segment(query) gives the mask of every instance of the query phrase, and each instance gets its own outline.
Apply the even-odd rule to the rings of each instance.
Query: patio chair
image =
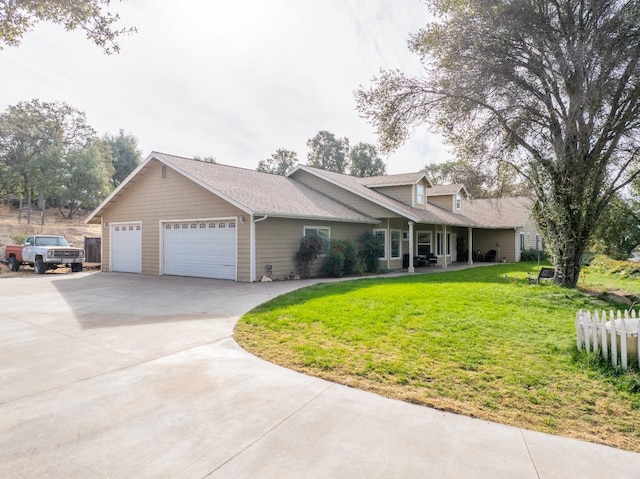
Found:
[[[537,277],[533,277],[529,274],[528,281],[529,279],[529,284],[540,284],[540,280],[548,280],[552,281],[554,277],[555,273],[554,268],[546,267],[542,267]]]
[[[497,253],[496,250],[489,250],[485,255],[485,261],[488,262],[495,262],[496,260]]]

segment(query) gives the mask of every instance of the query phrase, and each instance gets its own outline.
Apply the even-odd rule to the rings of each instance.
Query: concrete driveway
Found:
[[[0,477],[13,478],[385,478],[564,478],[639,477],[640,454],[485,422],[396,401],[299,374],[265,362],[243,351],[230,337],[237,318],[256,305],[306,283],[286,282],[246,284],[194,278],[152,277],[112,273],[83,273],[64,275],[25,276],[0,279]]]

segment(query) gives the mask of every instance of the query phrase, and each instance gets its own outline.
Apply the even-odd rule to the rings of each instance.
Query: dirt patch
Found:
[[[84,247],[85,237],[101,237],[101,225],[85,225],[84,220],[90,212],[82,212],[70,220],[63,217],[56,208],[47,208],[44,213],[44,221],[41,225],[43,217],[39,211],[32,211],[29,224],[26,217],[19,218],[18,209],[0,205],[0,254],[3,259],[5,245],[14,244],[13,236],[20,234],[26,235],[37,234],[49,234],[62,236],[75,246]],[[0,273],[5,277],[9,275],[19,275],[32,272],[29,267],[16,273],[9,272],[5,264],[0,269]],[[46,273],[66,273],[70,271],[67,267],[49,271]],[[87,264],[86,269],[98,266]]]

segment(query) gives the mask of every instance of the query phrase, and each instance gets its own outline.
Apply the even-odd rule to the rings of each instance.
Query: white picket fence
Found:
[[[603,357],[610,358],[613,366],[620,364],[625,371],[628,367],[628,361],[630,357],[635,358],[640,366],[640,356],[638,352],[640,348],[640,337],[638,333],[638,324],[640,316],[636,317],[636,310],[622,312],[618,310],[616,315],[611,309],[608,315],[606,311],[594,312],[580,310],[576,314],[576,320],[575,324],[578,350],[584,350],[588,352],[601,352]]]

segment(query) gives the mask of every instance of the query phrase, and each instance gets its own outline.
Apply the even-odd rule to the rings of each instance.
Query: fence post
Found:
[[[611,362],[614,367],[618,366],[617,365],[617,344],[616,323],[614,314],[612,310],[609,311],[610,323],[610,328],[611,334],[610,332],[611,344]]]
[[[622,364],[622,368],[626,371],[627,367],[627,321],[620,319],[620,360]],[[620,313],[620,311],[617,312]]]
[[[606,328],[606,312],[603,310],[601,313],[600,324],[601,332],[601,336],[602,354],[605,359],[608,357],[607,331]]]
[[[620,334],[621,338],[621,363],[623,370],[626,370],[628,365],[627,346],[626,321],[622,319],[621,324],[621,330]]]
[[[598,337],[598,320],[597,311],[595,311],[593,316],[590,321],[592,330],[591,331],[592,335],[592,339],[593,351],[597,354],[599,350]]]
[[[586,311],[584,316],[583,319],[583,335],[585,343],[585,350],[588,354],[590,351],[590,341],[589,326],[591,318],[591,314],[590,311]]]
[[[576,330],[576,342],[578,351],[582,350],[581,326],[581,321],[583,318],[583,311],[580,309],[576,314],[575,328]]]

